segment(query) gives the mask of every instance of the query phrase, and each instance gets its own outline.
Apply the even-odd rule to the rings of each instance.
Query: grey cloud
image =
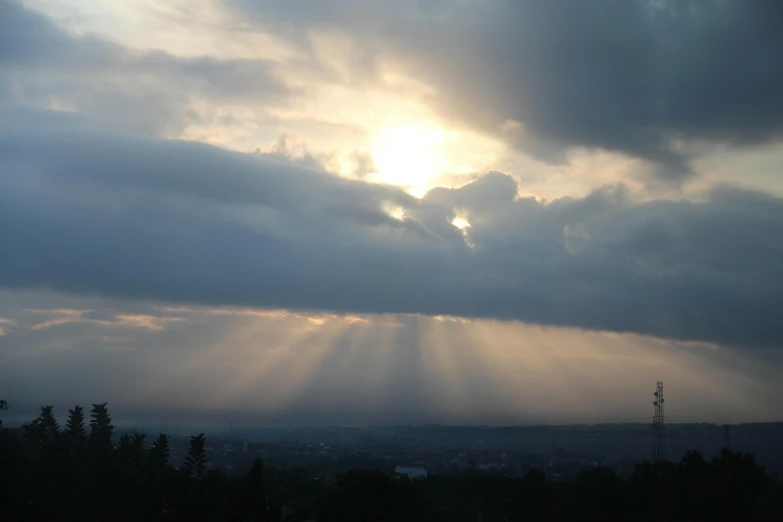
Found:
[[[0,286],[17,289],[48,288],[63,292],[187,304],[230,305],[360,313],[413,313],[520,320],[531,323],[639,333],[663,337],[742,345],[779,346],[783,340],[779,317],[783,307],[783,246],[778,235],[783,223],[783,200],[723,186],[706,194],[703,202],[635,201],[621,186],[605,188],[583,198],[563,198],[547,203],[516,197],[517,186],[509,176],[493,172],[460,189],[436,189],[420,201],[395,188],[344,179],[261,154],[239,154],[199,144],[147,139],[52,125],[46,133],[32,124],[0,130]],[[471,224],[463,233],[449,223],[459,213]],[[403,220],[388,215],[388,208],[405,207]]]
[[[773,0],[752,2],[711,0],[677,0],[654,2],[647,0],[556,0],[541,2],[534,0],[463,1],[453,0],[402,1],[304,0],[283,3],[260,0],[234,0],[228,3],[245,14],[254,13],[266,31],[278,29],[293,40],[315,29],[341,30],[356,36],[363,49],[371,49],[376,57],[392,57],[408,66],[408,71],[439,88],[438,103],[443,112],[500,135],[542,159],[562,162],[569,147],[590,147],[620,152],[652,162],[659,177],[679,181],[691,174],[690,159],[698,153],[704,143],[746,146],[780,140],[783,133],[783,31],[783,3]]]
[[[49,106],[55,102],[84,114],[111,123],[117,128],[155,134],[181,131],[189,122],[201,123],[200,116],[189,111],[188,104],[195,99],[221,104],[238,101],[256,106],[268,103],[283,104],[294,91],[281,80],[274,63],[262,60],[220,60],[210,57],[180,58],[162,51],[138,51],[129,49],[97,35],[73,36],[60,29],[44,15],[8,0],[0,0],[0,104]]]

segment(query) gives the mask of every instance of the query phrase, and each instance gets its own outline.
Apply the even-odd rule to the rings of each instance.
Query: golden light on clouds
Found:
[[[470,231],[471,225],[466,214],[459,212],[457,213],[450,223],[459,230],[463,237],[466,245],[471,248],[475,248],[475,244],[470,236]]]
[[[406,212],[404,207],[398,206],[392,206],[387,209],[387,211],[390,217],[396,220],[401,221],[405,219]]]
[[[541,161],[518,146],[531,140],[530,124],[510,117],[488,131],[466,125],[461,128],[439,108],[444,90],[411,69],[410,61],[394,53],[380,53],[349,31],[312,27],[306,32],[307,46],[280,32],[237,15],[228,3],[214,0],[103,0],[21,0],[24,5],[40,11],[73,36],[97,35],[139,53],[154,50],[189,59],[268,61],[270,74],[297,93],[290,100],[259,96],[221,97],[185,96],[187,118],[174,118],[176,124],[158,126],[155,131],[160,137],[200,141],[248,153],[274,140],[280,132],[291,131],[300,135],[312,153],[332,156],[336,174],[351,175],[350,158],[357,150],[370,149],[380,171],[375,181],[400,185],[419,198],[432,186],[460,186],[465,178],[493,170],[509,172],[523,180],[524,191],[548,200],[564,196],[581,196],[602,185],[620,180],[662,198],[677,199],[681,194],[647,186],[651,168],[641,159],[608,149],[575,145],[567,151],[565,162]],[[736,147],[718,147],[703,152],[693,165],[700,174],[681,189],[690,194],[713,182],[738,182],[782,194],[777,174],[783,149],[778,145],[741,150]],[[72,95],[80,90],[72,88],[67,92],[48,96],[47,107],[60,111],[79,112],[82,106]]]
[[[409,68],[386,57],[373,57],[349,34],[313,31],[309,36],[310,55],[263,31],[236,30],[243,24],[213,0],[197,0],[196,4],[179,0],[163,3],[151,0],[135,2],[75,0],[65,3],[48,0],[27,0],[27,4],[44,12],[73,35],[97,32],[137,52],[160,50],[178,57],[200,60],[205,57],[224,60],[269,60],[273,77],[296,92],[290,100],[250,96],[211,98],[192,94],[184,101],[186,117],[155,131],[163,138],[197,141],[243,152],[263,151],[283,133],[295,134],[325,169],[347,177],[355,177],[355,154],[366,150],[379,170],[363,178],[369,181],[397,185],[419,198],[433,186],[459,186],[493,168],[509,168],[508,156],[513,154],[502,140],[477,130],[448,123],[434,109],[435,88],[410,75]],[[69,99],[57,100],[57,108],[78,109]],[[306,66],[312,59],[319,67]]]
[[[461,230],[465,230],[465,229],[470,227],[470,224],[466,216],[457,215],[451,222],[452,225]]]
[[[35,324],[30,329],[35,330],[40,330],[68,324],[87,324],[103,326],[115,326],[162,331],[166,329],[166,324],[183,321],[185,319],[178,317],[155,316],[148,314],[137,314],[109,313],[103,318],[92,317],[88,315],[96,311],[89,309],[29,309],[25,312],[53,316],[49,319]]]

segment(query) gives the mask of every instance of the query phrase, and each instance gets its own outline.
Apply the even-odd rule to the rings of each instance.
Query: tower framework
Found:
[[[666,457],[664,410],[663,381],[658,381],[654,395],[655,399],[654,403],[655,409],[652,426],[654,439],[653,441],[652,456],[654,462],[664,461]]]

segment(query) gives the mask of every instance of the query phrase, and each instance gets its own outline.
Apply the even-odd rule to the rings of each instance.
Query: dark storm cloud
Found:
[[[225,3],[255,16],[260,27],[296,39],[315,29],[341,30],[354,35],[363,50],[376,57],[391,58],[408,66],[411,73],[438,87],[441,110],[491,132],[501,133],[518,146],[545,160],[562,161],[568,148],[584,146],[620,152],[652,162],[659,177],[679,181],[691,173],[689,161],[704,144],[752,145],[779,140],[783,134],[783,2],[775,0],[744,1],[736,0],[550,0],[411,0],[398,2],[345,0],[296,0],[284,3],[261,0],[232,0]]]
[[[87,115],[114,123],[114,127],[152,133],[181,131],[187,122],[201,123],[199,116],[188,109],[189,102],[205,99],[215,102],[242,102],[250,104],[285,101],[292,91],[278,78],[273,63],[261,60],[220,60],[209,57],[181,58],[162,51],[135,51],[95,35],[74,36],[64,32],[44,15],[7,0],[0,0],[0,104],[48,105],[54,101]]]
[[[783,340],[783,244],[778,236],[783,224],[783,200],[730,188],[713,189],[702,202],[635,202],[621,186],[602,189],[584,198],[564,198],[545,204],[532,199],[515,199],[517,186],[509,176],[494,172],[461,189],[436,189],[420,201],[395,188],[346,180],[260,154],[238,154],[199,144],[137,138],[56,125],[36,126],[31,114],[24,125],[2,125],[0,140],[0,286],[17,289],[43,287],[65,292],[181,303],[221,304],[346,312],[394,312],[517,319],[533,323],[641,333],[672,338],[750,345],[780,345]],[[458,214],[469,220],[466,236],[449,222]],[[405,219],[395,220],[386,212],[394,207],[405,207]]]

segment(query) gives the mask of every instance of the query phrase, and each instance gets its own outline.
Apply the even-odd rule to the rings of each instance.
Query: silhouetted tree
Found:
[[[244,505],[245,511],[253,516],[253,522],[267,522],[279,520],[280,516],[280,511],[279,507],[276,503],[270,502],[266,492],[264,467],[261,460],[255,459],[252,466],[247,475],[246,480],[247,487],[245,492]]]
[[[84,422],[85,420],[83,407],[77,405],[73,409],[69,409],[69,415],[64,432],[68,440],[73,443],[80,443],[85,440]]]
[[[333,488],[322,500],[318,509],[318,519],[327,522],[397,521],[402,520],[411,521],[430,520],[429,505],[422,496],[419,485],[405,478],[397,479],[379,470],[352,470],[337,476]]]
[[[149,462],[154,470],[159,470],[168,466],[170,456],[169,441],[169,437],[164,434],[160,434],[157,439],[153,442],[149,456]]]
[[[200,435],[190,437],[189,447],[185,465],[191,477],[202,477],[204,472],[206,463],[205,437],[203,433],[198,434]]]
[[[144,461],[145,455],[145,450],[144,446],[146,439],[146,434],[142,433],[134,433],[134,434],[131,440],[131,444],[133,456],[133,462],[137,467],[141,467]]]
[[[123,434],[119,439],[113,450],[113,457],[118,466],[125,471],[132,461],[133,454],[133,450],[131,438],[130,434]]]
[[[113,427],[106,403],[94,404],[91,411],[90,430],[90,441],[94,450],[100,453],[108,454],[111,450],[112,444]]]
[[[29,445],[40,445],[43,441],[45,432],[45,428],[41,422],[40,418],[36,418],[29,422],[25,423],[21,426],[23,435],[23,440]]]
[[[41,407],[39,418],[45,435],[50,438],[56,437],[59,433],[59,425],[53,414],[53,406],[49,405]]]
[[[112,446],[112,427],[106,404],[93,406],[88,445],[72,442],[84,438],[84,411],[78,407],[70,410],[67,424],[60,434],[51,406],[44,406],[38,416],[19,431],[0,430],[0,513],[3,521],[74,520],[101,521],[196,521],[279,522],[285,510],[285,522],[397,522],[467,522],[604,520],[608,521],[665,522],[783,521],[783,485],[757,464],[751,455],[726,451],[709,461],[692,451],[679,462],[639,463],[630,477],[619,476],[611,469],[589,468],[570,481],[548,481],[542,473],[533,470],[520,479],[472,471],[452,476],[435,475],[420,481],[394,476],[379,470],[353,470],[331,479],[315,480],[302,470],[266,469],[262,461],[255,461],[244,477],[229,477],[217,470],[206,471],[206,440],[203,433],[191,438],[185,470],[170,469],[169,437],[161,433],[146,451],[144,434],[125,434]],[[91,451],[93,447],[105,448],[106,452]]]
[[[715,498],[713,505],[722,517],[733,520],[747,519],[753,508],[754,500],[760,495],[767,485],[768,477],[763,467],[758,466],[753,455],[736,452],[724,448],[720,456],[713,459],[711,465],[712,470],[710,483],[712,494]]]

